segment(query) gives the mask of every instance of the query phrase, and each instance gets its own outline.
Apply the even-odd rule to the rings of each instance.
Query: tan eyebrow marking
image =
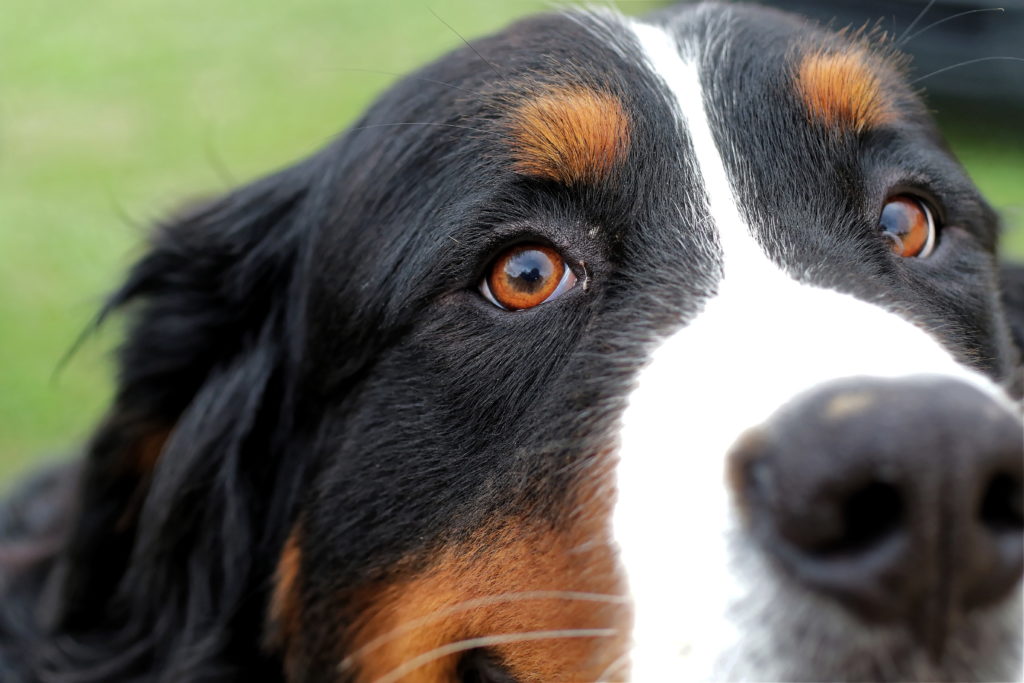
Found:
[[[515,108],[511,117],[514,169],[517,173],[570,185],[597,182],[607,177],[625,156],[629,147],[630,132],[629,120],[619,99],[607,93],[582,87],[566,87],[542,92]]]
[[[811,115],[830,127],[851,129],[857,133],[893,122],[897,116],[897,110],[893,96],[886,91],[886,80],[879,61],[867,50],[858,46],[835,52],[816,51],[803,56],[796,69],[795,83],[798,94]]]

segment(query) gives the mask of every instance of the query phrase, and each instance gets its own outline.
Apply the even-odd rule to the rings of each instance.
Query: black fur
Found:
[[[120,358],[119,388],[112,409],[90,444],[75,509],[77,522],[55,562],[37,606],[37,619],[45,632],[60,635],[41,640],[31,652],[32,666],[40,674],[62,672],[63,680],[107,680],[160,673],[160,680],[222,679],[234,654],[244,651],[246,665],[260,673],[260,651],[250,645],[261,637],[263,585],[282,537],[303,461],[279,457],[281,448],[301,442],[295,415],[296,346],[304,340],[304,310],[288,303],[303,298],[303,229],[316,183],[309,162],[245,188],[156,229],[149,254],[134,267],[122,288],[112,296],[103,315],[128,306],[132,321]],[[172,429],[153,472],[136,462],[141,439]]]
[[[400,559],[428,558],[434,549],[470,533],[489,518],[525,511],[557,524],[564,514],[562,492],[589,466],[585,455],[605,443],[647,344],[693,315],[714,286],[719,261],[683,160],[691,153],[656,82],[629,55],[634,47],[603,21],[550,17],[526,21],[439,61],[385,94],[347,134],[311,158],[159,226],[145,255],[102,312],[130,317],[113,406],[89,444],[80,469],[59,470],[25,489],[1,514],[0,679],[13,681],[210,680],[283,681],[282,652],[265,646],[267,604],[281,547],[296,523],[302,531],[308,627],[295,647],[294,681],[334,677],[344,628],[355,617],[344,596],[370,581],[388,577]],[[950,347],[994,377],[1005,381],[1018,365],[993,284],[994,217],[922,118],[906,130],[881,132],[863,149],[823,149],[802,135],[796,115],[765,123],[768,109],[750,106],[724,124],[790,141],[793,157],[767,156],[755,134],[739,156],[757,161],[744,192],[797,227],[830,215],[830,228],[795,250],[818,280],[907,311],[936,328],[951,325],[963,332]],[[604,185],[567,188],[512,173],[502,119],[509,105],[544,83],[598,86],[620,98],[634,121],[630,158]],[[881,245],[867,242],[877,216],[876,167],[922,174],[959,227],[945,238],[963,246],[940,270],[894,261]],[[484,270],[502,247],[537,240],[560,249],[584,283],[557,302],[511,316],[489,305],[475,290]],[[737,23],[765,66],[718,63],[725,84],[756,74],[769,84],[780,78],[785,45],[808,28],[784,19],[741,14]],[[1019,271],[1007,271],[1004,304],[1018,344],[1024,343],[1024,302]],[[12,562],[1,550],[22,541],[37,545],[29,562]],[[52,500],[52,518],[34,521],[34,500]],[[793,111],[794,103],[766,93],[776,112]]]

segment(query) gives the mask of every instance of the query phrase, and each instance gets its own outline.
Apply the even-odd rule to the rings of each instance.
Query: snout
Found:
[[[1024,564],[1024,514],[1022,510],[1022,479],[1024,475],[1024,432],[1021,421],[1005,405],[966,383],[946,378],[922,376],[902,379],[850,379],[837,381],[801,395],[744,436],[730,454],[728,466],[743,521],[764,552],[796,583],[835,600],[858,616],[873,622],[904,624],[935,656],[941,653],[947,632],[972,611],[1005,598],[1019,582]]]
[[[727,281],[697,319],[655,348],[623,415],[612,528],[634,609],[631,662],[634,680],[1010,680],[1021,670],[1022,480],[1024,449],[1020,410],[997,384],[963,365],[923,329],[880,307],[835,292],[775,282],[766,276],[755,287]],[[880,352],[877,339],[902,352]],[[774,285],[771,298],[760,291]]]

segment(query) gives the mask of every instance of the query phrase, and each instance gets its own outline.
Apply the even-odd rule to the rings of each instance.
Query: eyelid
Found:
[[[930,173],[916,174],[909,177],[901,176],[899,180],[889,183],[883,187],[887,190],[882,194],[883,204],[890,198],[900,195],[904,195],[913,197],[924,203],[927,207],[931,209],[937,225],[946,225],[948,221],[948,213],[946,204],[943,200],[943,194],[935,189],[936,182]]]

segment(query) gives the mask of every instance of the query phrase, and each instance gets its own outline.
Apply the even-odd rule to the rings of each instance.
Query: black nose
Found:
[[[925,377],[899,380],[863,379],[839,381],[801,396],[740,440],[729,461],[742,506],[754,535],[786,571],[800,583],[835,598],[866,619],[905,622],[932,650],[941,649],[946,630],[964,613],[998,601],[1014,588],[1024,568],[1024,513],[1022,509],[1022,475],[1024,471],[1024,431],[1019,415],[968,384],[943,378]]]

